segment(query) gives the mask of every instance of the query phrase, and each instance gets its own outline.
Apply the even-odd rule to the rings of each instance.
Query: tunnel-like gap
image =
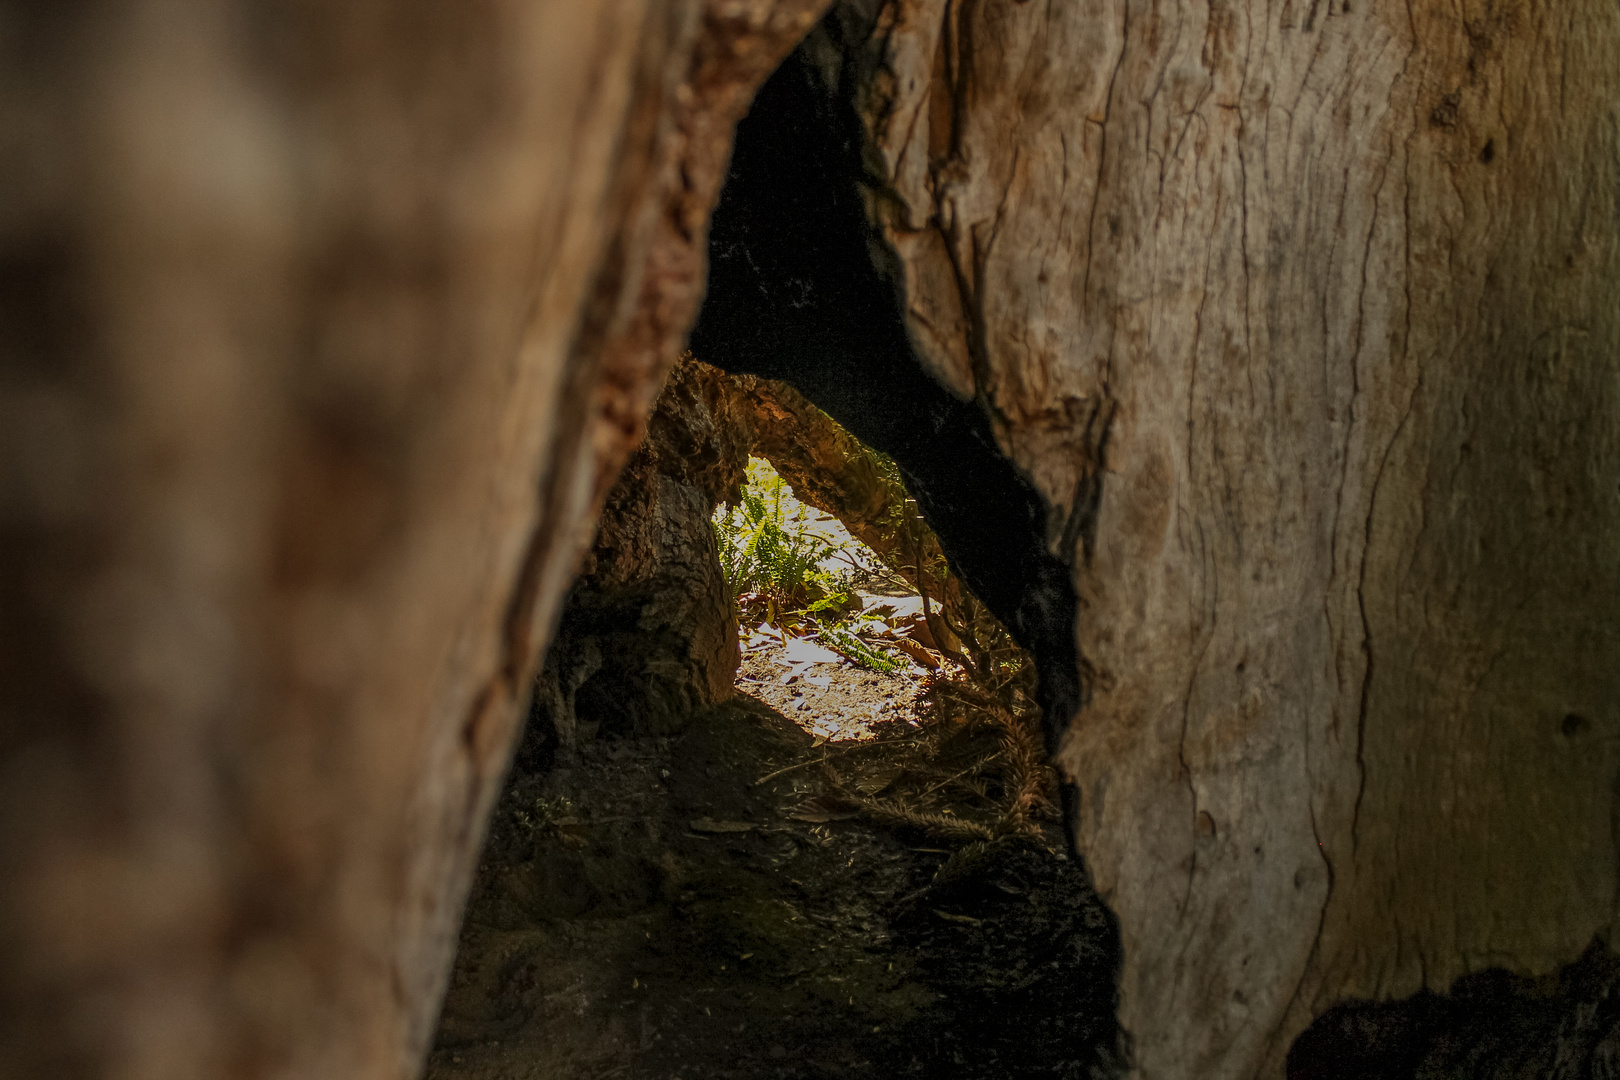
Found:
[[[971,875],[936,885],[949,854],[935,844],[857,820],[795,821],[808,744],[785,749],[783,717],[748,700],[706,705],[703,672],[716,670],[713,648],[666,631],[704,609],[713,590],[674,549],[692,547],[728,480],[726,406],[700,365],[678,366],[647,440],[614,490],[585,576],[567,603],[477,879],[430,1078],[494,1076],[510,1043],[541,1042],[554,1070],[600,1049],[575,1044],[583,1031],[628,1057],[629,1072],[703,1058],[701,1076],[1090,1077],[1118,1072],[1118,930],[1077,861],[1031,847],[995,846]],[[957,576],[1034,658],[1048,746],[1081,702],[1069,568],[1047,550],[1045,506],[998,447],[980,404],[955,398],[919,366],[901,316],[901,299],[868,227],[861,189],[859,124],[800,49],[765,85],[742,127],[710,239],[710,288],[690,345],[697,356],[726,370],[785,381],[897,465]],[[573,996],[578,1014],[570,1021],[555,1003]],[[656,537],[623,523],[659,521]]]
[[[956,573],[1034,658],[1048,752],[1054,752],[1063,730],[1082,704],[1084,690],[1075,641],[1077,606],[1069,565],[1048,548],[1047,508],[1039,493],[999,447],[982,403],[956,397],[924,369],[908,336],[899,276],[869,217],[864,185],[863,132],[849,96],[815,55],[833,46],[812,34],[763,85],[737,130],[728,175],[710,225],[707,293],[689,342],[694,355],[734,375],[752,375],[787,382],[868,445],[892,458]],[[1071,854],[1077,791],[1059,785]]]
[[[793,386],[867,444],[893,458],[958,575],[1036,659],[1049,748],[1080,705],[1082,692],[1074,635],[1077,604],[1068,566],[1047,549],[1046,509],[1038,493],[999,448],[981,405],[957,398],[926,372],[916,358],[902,316],[903,304],[893,274],[884,271],[881,245],[869,223],[860,186],[863,173],[860,124],[802,45],[763,86],[737,133],[730,170],[710,227],[708,292],[689,343],[695,355],[729,372],[778,379]]]
[[[736,657],[735,600],[720,570],[711,517],[753,448],[790,463],[793,476],[857,530],[890,518],[861,478],[874,457],[788,388],[689,361],[676,365],[650,423],[649,436],[613,489],[584,573],[571,594],[541,676],[527,729],[494,817],[474,885],[428,1076],[434,1080],[490,1080],[529,1070],[548,1075],[660,1080],[672,1076],[829,1080],[836,1077],[1085,1078],[1116,1072],[1118,932],[1077,862],[1064,858],[1055,829],[1001,830],[990,844],[964,839],[962,828],[1008,822],[1020,767],[983,754],[1005,723],[912,705],[920,680],[895,675],[907,707],[873,725],[874,739],[823,744],[790,718],[782,693],[729,694]],[[875,671],[833,670],[833,694],[869,707],[885,688]],[[964,756],[979,785],[973,796],[935,793],[936,748],[956,756],[939,777],[953,784]],[[914,813],[904,824],[857,805],[853,792]],[[918,827],[918,812],[955,815],[937,837]],[[889,511],[905,501],[885,466],[881,489]],[[776,678],[759,652],[750,658],[754,674]],[[817,451],[797,456],[785,442]]]

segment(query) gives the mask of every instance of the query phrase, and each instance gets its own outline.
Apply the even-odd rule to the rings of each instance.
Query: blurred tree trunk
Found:
[[[816,19],[826,0],[569,0],[565,2],[374,0],[293,4],[240,0],[26,3],[0,3],[0,453],[0,1076],[60,1078],[411,1077],[429,1039],[473,862],[535,664],[613,477],[636,441],[692,313],[702,278],[703,234],[737,122],[755,86]]]
[[[1616,919],[1620,703],[1620,13],[1613,3],[1190,2],[1165,4],[906,1],[881,5],[870,19],[848,4],[817,56],[867,123],[873,210],[898,258],[913,338],[937,378],[986,407],[1002,445],[1052,506],[1051,544],[1073,565],[1086,696],[1060,758],[1083,792],[1079,844],[1123,931],[1122,1020],[1134,1040],[1136,1075],[1164,1080],[1278,1077],[1293,1037],[1336,1000],[1406,996],[1490,965],[1539,974],[1571,961]]]

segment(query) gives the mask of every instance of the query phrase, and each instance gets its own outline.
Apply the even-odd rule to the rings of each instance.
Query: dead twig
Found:
[[[753,782],[749,787],[757,787],[770,780],[789,772],[812,765],[826,762],[830,755],[882,748],[907,741],[898,739],[882,739],[856,743],[852,745],[832,748],[823,752],[821,756],[807,759],[774,771]]]

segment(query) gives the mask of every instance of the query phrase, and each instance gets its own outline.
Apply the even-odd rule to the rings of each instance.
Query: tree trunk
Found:
[[[637,440],[700,290],[703,225],[723,173],[732,129],[756,85],[813,22],[826,0],[597,0],[274,4],[244,0],[0,5],[0,129],[7,161],[0,205],[0,443],[0,698],[0,1075],[20,1077],[411,1077],[430,1036],[472,864],[539,653],[612,478]]]
[[[531,772],[546,769],[559,749],[571,757],[580,744],[600,735],[623,737],[673,734],[693,716],[733,696],[740,656],[734,595],[720,564],[712,518],[716,505],[743,484],[748,454],[747,429],[725,376],[704,364],[685,360],[672,370],[649,423],[647,439],[632,455],[606,498],[594,541],[565,603],[540,675],[519,752],[520,763]]]
[[[1406,996],[1488,966],[1541,974],[1573,960],[1615,920],[1620,737],[1620,64],[1620,9],[1604,0],[1559,5],[1304,2],[1137,4],[908,1],[842,20],[842,75],[869,128],[874,208],[899,259],[913,340],[940,381],[984,403],[1001,444],[1052,506],[1051,543],[1073,563],[1086,698],[1065,739],[1060,762],[1081,787],[1078,842],[1123,934],[1122,1012],[1140,1077],[1278,1077],[1293,1037],[1336,1000]]]

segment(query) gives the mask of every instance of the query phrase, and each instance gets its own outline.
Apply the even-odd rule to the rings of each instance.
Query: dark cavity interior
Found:
[[[924,371],[915,356],[903,322],[898,284],[879,267],[883,249],[868,223],[858,179],[863,175],[858,120],[803,47],[763,86],[737,133],[731,169],[711,224],[708,294],[690,340],[694,354],[724,370],[778,379],[795,387],[864,442],[893,458],[960,577],[1036,658],[1049,745],[1080,704],[1082,691],[1074,641],[1076,602],[1068,566],[1048,551],[1046,511],[1037,493],[997,446],[981,405],[955,397]]]
[[[925,819],[873,821],[822,801],[833,769],[854,787],[886,783],[885,753],[813,741],[757,659],[744,657],[739,695],[728,698],[737,630],[726,589],[722,616],[709,516],[734,482],[741,435],[713,380],[753,376],[788,383],[868,446],[889,454],[958,578],[1033,658],[1045,735],[1034,733],[1035,759],[1079,703],[1070,569],[1048,552],[1043,504],[997,447],[979,403],[954,398],[918,366],[865,217],[854,115],[802,49],[764,87],[738,133],[732,169],[711,229],[709,292],[690,342],[694,357],[728,374],[676,369],[647,441],[610,497],[601,534],[562,616],[475,884],[429,1075],[434,1077],[561,1076],[688,1077],[1082,1077],[1117,1074],[1123,1062],[1115,1014],[1119,932],[1067,845],[1059,813],[1050,809],[1037,833],[1016,844],[936,837]],[[879,674],[844,666],[841,691],[904,715],[911,703]]]

